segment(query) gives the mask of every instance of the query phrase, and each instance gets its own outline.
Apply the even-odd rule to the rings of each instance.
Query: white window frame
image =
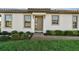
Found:
[[[6,14],[5,16],[5,27],[13,28],[12,27],[12,14]],[[11,16],[11,20],[7,20],[6,16],[7,18],[7,16]],[[11,26],[8,25],[7,27],[6,23],[7,24],[6,22],[11,22]]]
[[[24,15],[24,28],[31,28],[31,20],[32,20],[31,15]],[[31,16],[29,17],[31,18],[26,20],[25,17],[27,16]],[[30,23],[30,26],[26,26],[25,24],[29,24],[28,23]],[[29,19],[30,21],[28,21]],[[26,23],[26,22],[27,22],[27,23]]]
[[[78,27],[78,16],[77,15],[73,15],[72,18],[72,25],[73,29],[77,29]],[[73,18],[73,17],[76,17],[75,21],[76,20],[75,22]],[[75,28],[75,26],[76,26],[76,27]]]
[[[52,16],[52,25],[58,25],[59,23],[59,15],[53,15]],[[58,19],[53,19],[54,16],[56,17],[57,16]],[[56,22],[56,23],[55,24],[55,22]]]

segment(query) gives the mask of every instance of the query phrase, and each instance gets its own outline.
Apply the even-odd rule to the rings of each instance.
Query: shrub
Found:
[[[47,35],[52,35],[52,31],[48,30],[46,32]]]
[[[55,30],[56,31],[47,30],[45,35],[56,35],[60,36],[60,35],[73,36],[79,36],[79,31],[67,31]]]
[[[0,31],[0,36],[2,34]]]
[[[78,36],[78,31],[73,31],[73,36]]]
[[[55,30],[55,35],[63,35],[65,33],[63,31],[59,30]]]
[[[28,32],[25,33],[25,35],[27,39],[31,39],[31,38],[33,34],[34,33],[32,33],[28,31]]]
[[[0,41],[7,41],[11,39],[11,37],[7,35],[3,35],[1,36],[0,37]]]
[[[19,40],[20,39],[20,35],[17,33],[13,34],[11,34],[11,39],[14,40]]]
[[[15,30],[10,33],[13,34],[19,33]]]
[[[21,34],[20,37],[21,40],[27,39],[25,35],[25,33],[23,34]]]
[[[24,34],[24,32],[20,31],[22,32],[19,32],[20,35]]]
[[[79,35],[79,30],[77,31],[78,33],[78,37]]]
[[[68,36],[72,36],[73,35],[73,31],[64,31],[64,35]]]
[[[49,35],[63,35],[63,31],[59,30],[52,31],[48,30],[47,30],[46,34]]]
[[[46,33],[46,35],[55,35],[56,34],[55,31],[47,30]]]
[[[10,33],[6,31],[4,31],[0,34],[3,35],[10,35]]]
[[[17,34],[12,34],[11,37],[12,40],[22,40],[27,39],[27,37],[24,32],[24,34],[15,33]]]
[[[32,33],[28,31],[28,32],[25,33],[30,34]]]
[[[19,35],[21,40],[24,39],[25,39],[25,33],[21,31],[20,33],[19,31]]]
[[[29,39],[32,37],[32,33],[31,32],[27,32],[25,33],[21,31],[22,32],[12,31],[11,38],[11,39],[16,40],[18,40]]]

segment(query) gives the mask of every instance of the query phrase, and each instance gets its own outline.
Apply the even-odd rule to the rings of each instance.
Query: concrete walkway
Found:
[[[46,40],[79,40],[79,36],[51,36],[40,34],[37,33],[33,35],[32,39],[36,39],[41,40],[39,39]]]

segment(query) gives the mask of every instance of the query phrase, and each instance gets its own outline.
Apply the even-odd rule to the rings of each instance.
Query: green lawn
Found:
[[[0,42],[0,51],[79,51],[79,40],[19,40],[15,41],[12,41]]]

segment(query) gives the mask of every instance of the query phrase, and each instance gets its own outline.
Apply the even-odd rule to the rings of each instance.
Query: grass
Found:
[[[0,42],[0,51],[79,51],[79,40],[20,40],[16,41],[12,41]]]

